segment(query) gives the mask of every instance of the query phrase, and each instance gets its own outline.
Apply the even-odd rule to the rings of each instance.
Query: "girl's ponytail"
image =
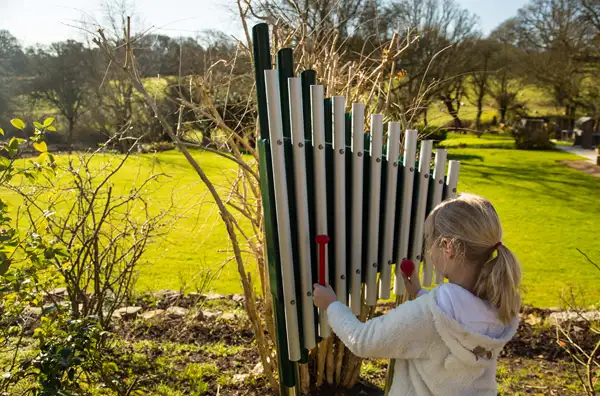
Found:
[[[430,253],[432,247],[442,248],[444,240],[452,246],[455,253],[454,260],[474,272],[475,285],[470,287],[475,295],[494,306],[498,309],[499,319],[507,324],[517,316],[520,310],[521,302],[520,291],[521,271],[519,262],[513,253],[501,243],[502,237],[502,227],[497,212],[489,201],[481,197],[468,194],[462,194],[455,198],[444,201],[431,212],[425,224],[426,248]]]
[[[514,318],[518,315],[521,307],[521,299],[519,289],[521,277],[521,272],[519,263],[515,255],[503,244],[499,244],[496,249],[496,257],[491,259],[483,265],[473,292],[481,299],[486,300],[498,309],[499,318],[505,323],[509,323]]]

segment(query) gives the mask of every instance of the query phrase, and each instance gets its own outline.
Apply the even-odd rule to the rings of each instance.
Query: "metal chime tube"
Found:
[[[447,153],[446,149],[437,149],[435,159],[434,178],[432,199],[431,206],[431,210],[441,203],[444,183],[444,178],[446,165]],[[424,280],[431,280],[433,269],[433,263],[429,261],[425,261]],[[443,282],[443,276],[437,269],[435,272],[435,283],[438,284]],[[423,284],[426,286],[430,286],[432,284]]]
[[[371,118],[371,133],[370,156],[371,169],[370,170],[370,186],[368,238],[368,251],[366,294],[366,301],[367,305],[372,306],[376,305],[378,296],[377,279],[379,245],[378,247],[379,226],[380,204],[381,174],[382,139],[383,125],[383,116],[378,114],[373,114]]]
[[[402,206],[400,218],[401,223],[400,228],[398,245],[396,255],[396,268],[394,288],[394,292],[398,297],[404,292],[404,284],[400,267],[400,263],[408,257],[408,249],[410,233],[411,219],[411,213],[414,178],[414,171],[416,152],[418,131],[414,130],[407,130],[405,135],[403,165],[403,178],[402,201]]]
[[[418,187],[418,199],[416,209],[414,215],[415,217],[413,233],[413,245],[411,251],[410,259],[415,263],[415,270],[413,274],[419,276],[422,257],[423,241],[423,232],[427,206],[427,198],[430,173],[430,162],[432,151],[432,140],[425,140],[421,142],[419,162]],[[431,284],[431,280],[424,279],[423,284]]]
[[[348,300],[346,274],[346,210],[346,190],[345,157],[346,144],[345,133],[345,97],[336,95],[333,99],[333,124],[334,192],[335,205],[343,209],[335,211],[335,239],[334,243],[335,251],[335,291],[339,301],[348,306]]]
[[[312,116],[313,138],[315,198],[316,204],[316,231],[317,235],[328,235],[327,212],[327,198],[325,142],[324,105],[324,90],[322,85],[313,85],[311,88],[311,104]],[[331,334],[328,324],[326,311],[322,310],[318,313],[320,322],[319,331],[320,336],[327,339]],[[325,253],[325,277],[326,283],[329,283],[329,271],[327,255]],[[327,245],[324,249],[328,249]]]
[[[287,333],[289,358],[292,361],[299,361],[301,357],[301,351],[298,328],[298,314],[297,310],[292,249],[290,216],[288,203],[287,184],[285,169],[285,160],[278,75],[277,70],[265,70],[265,83],[266,87],[269,127],[271,134],[270,146],[273,164],[273,172],[276,214],[278,229],[281,264],[282,271],[284,304]]]
[[[458,161],[450,160],[449,163],[447,182],[447,186],[445,199],[455,198],[457,194],[457,187],[460,169],[460,162]]]
[[[302,321],[304,340],[304,348],[310,350],[316,346],[316,338],[314,326],[314,312],[312,292],[313,288],[313,281],[310,252],[311,241],[310,236],[306,166],[305,153],[304,120],[302,104],[302,88],[300,77],[288,78],[291,128],[294,158],[295,193],[297,212],[297,229],[301,279]]]
[[[363,207],[364,141],[364,118],[365,106],[361,103],[352,104],[352,239],[355,243],[352,244],[351,258],[352,262],[351,284],[350,305],[353,313],[358,316],[361,311],[362,260],[362,249]]]
[[[399,122],[390,122],[388,129],[387,152],[387,164],[386,189],[384,215],[385,224],[384,228],[380,282],[379,299],[390,299],[390,287],[393,258],[394,229],[396,213],[396,209],[398,170],[398,162],[401,128]]]

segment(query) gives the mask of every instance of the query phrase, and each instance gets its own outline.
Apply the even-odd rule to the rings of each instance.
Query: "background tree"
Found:
[[[74,140],[73,136],[76,124],[82,115],[87,109],[90,97],[90,71],[93,66],[93,55],[91,50],[85,48],[83,44],[72,40],[55,43],[46,48],[40,48],[30,53],[34,75],[30,96],[35,99],[44,101],[50,104],[60,112],[67,122],[67,139],[69,146],[73,147]]]
[[[581,8],[579,0],[532,0],[528,5],[520,10],[512,26],[516,29],[517,47],[525,53],[523,71],[530,81],[546,88],[552,96],[556,104],[565,109],[565,114],[573,124],[577,108],[583,105],[582,94],[587,72],[585,58],[589,48],[589,43],[593,38],[595,34],[589,23],[589,19],[585,18]]]
[[[0,117],[7,115],[11,110],[12,99],[18,93],[14,91],[18,86],[15,79],[18,75],[22,75],[26,68],[26,58],[19,43],[15,37],[10,34],[7,30],[0,30]]]
[[[416,0],[403,0],[389,5],[385,12],[389,17],[390,23],[386,29],[397,30],[402,36],[411,33],[419,36],[419,40],[407,50],[406,54],[396,62],[396,70],[406,70],[406,76],[393,90],[396,101],[402,103],[406,106],[411,103],[420,103],[413,109],[416,115],[423,115],[427,124],[426,110],[435,99],[442,99],[458,128],[462,125],[458,113],[460,101],[464,95],[464,73],[472,70],[471,62],[466,43],[477,37],[476,26],[477,18],[467,10],[462,8],[454,0],[428,0],[424,2]]]
[[[483,111],[484,101],[485,97],[489,92],[490,79],[494,71],[494,57],[499,48],[494,41],[489,39],[480,39],[473,45],[474,66],[474,70],[471,76],[472,90],[472,95],[471,99],[477,107],[477,112],[475,120],[475,126],[477,130],[481,130],[481,118]]]

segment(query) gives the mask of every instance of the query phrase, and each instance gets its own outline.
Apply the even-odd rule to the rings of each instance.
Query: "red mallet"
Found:
[[[325,252],[325,246],[330,240],[327,235],[316,235],[316,241],[319,246],[319,284],[326,287],[325,265],[326,261]]]
[[[415,269],[415,266],[412,260],[408,259],[404,259],[402,262],[400,267],[402,272],[408,277],[411,277]]]

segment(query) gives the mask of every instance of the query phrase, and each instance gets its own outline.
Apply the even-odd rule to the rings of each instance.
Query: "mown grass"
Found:
[[[515,252],[522,262],[524,277],[525,301],[536,306],[548,307],[560,305],[560,292],[570,285],[575,285],[585,291],[589,305],[600,300],[600,280],[598,274],[575,249],[579,248],[600,262],[598,247],[600,200],[600,180],[561,165],[556,161],[578,159],[573,155],[557,151],[522,151],[513,149],[514,143],[510,137],[486,134],[479,138],[472,135],[450,134],[449,139],[441,144],[449,148],[449,157],[461,161],[460,191],[478,194],[490,199],[496,207],[503,223],[506,245]],[[205,187],[179,152],[170,151],[154,155],[137,155],[130,158],[125,169],[121,170],[114,179],[115,189],[123,191],[145,176],[155,173],[166,173],[159,183],[148,191],[151,205],[156,209],[168,207],[172,199],[180,218],[165,237],[151,244],[143,258],[140,268],[138,290],[181,289],[194,290],[206,273],[215,271],[231,257],[228,239],[217,210]],[[219,189],[223,192],[236,171],[231,163],[214,154],[194,150],[194,155]],[[213,286],[214,291],[225,294],[241,292],[241,287],[235,264],[231,262],[224,266]],[[21,202],[19,198],[8,195],[14,211]],[[97,162],[116,160],[113,156],[106,155],[95,158]],[[248,270],[254,270],[255,265],[247,255]],[[59,161],[66,161],[66,156],[59,156]]]
[[[553,101],[552,97],[549,93],[538,87],[529,85],[523,88],[518,97],[518,101],[524,105],[531,116],[547,116],[563,114],[564,110],[556,106]],[[440,126],[452,121],[452,117],[448,113],[447,109],[441,101],[435,101],[429,106],[428,113],[428,121],[433,125]],[[471,121],[475,120],[477,112],[477,107],[474,101],[475,97],[469,85],[467,90],[469,97],[464,97],[459,113],[459,115],[462,121]],[[496,102],[487,94],[484,99],[483,113],[481,119],[483,124],[493,121],[494,115],[499,122],[499,115]]]
[[[218,271],[218,281],[214,286],[220,293],[234,293],[242,290],[235,265],[224,265],[232,255],[225,228],[223,227],[219,212],[207,189],[179,151],[169,151],[154,155],[136,155],[129,158],[126,164],[112,179],[114,194],[127,191],[134,185],[141,182],[150,175],[164,173],[158,180],[147,188],[148,201],[151,209],[154,213],[173,205],[173,215],[179,217],[171,226],[167,235],[154,240],[148,248],[141,261],[137,286],[138,291],[168,289],[178,290],[182,288],[193,291],[204,282],[202,278]],[[194,156],[221,193],[228,191],[227,187],[235,177],[236,168],[228,161],[217,155],[200,151],[192,151]],[[92,168],[98,168],[107,163],[117,164],[118,156],[106,154],[96,156],[92,162]],[[3,190],[1,195],[8,200],[14,215],[22,203],[22,198]],[[57,155],[58,163],[67,164],[68,155]],[[249,271],[255,270],[255,263],[245,255]],[[239,219],[242,225],[246,224],[243,219]]]
[[[558,161],[580,159],[576,156],[558,151],[525,151],[512,149],[512,138],[502,136],[486,135],[479,137],[451,134],[444,144],[449,147],[449,157],[461,161],[459,191],[478,194],[490,199],[498,211],[504,228],[504,243],[519,256],[522,265],[525,302],[544,307],[559,306],[561,292],[570,285],[583,291],[589,305],[600,301],[600,278],[598,272],[576,251],[577,247],[600,262],[598,238],[600,231],[598,216],[600,212],[600,180],[562,165]],[[457,148],[457,142],[466,144],[467,148]],[[473,148],[472,145],[481,145],[489,148]]]

